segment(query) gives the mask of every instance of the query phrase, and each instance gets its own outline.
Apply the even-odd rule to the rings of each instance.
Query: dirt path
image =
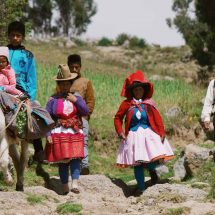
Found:
[[[120,180],[114,180],[102,175],[91,175],[87,176],[82,176],[80,180],[80,194],[75,194],[70,192],[67,196],[58,195],[57,192],[60,192],[60,186],[59,179],[53,178],[52,185],[56,192],[53,191],[40,186],[26,188],[24,193],[20,192],[0,192],[0,215],[49,215],[59,214],[56,211],[57,206],[63,203],[69,202],[81,204],[83,208],[80,214],[87,215],[123,215],[121,214],[137,215],[148,214],[146,215],[167,214],[169,210],[185,211],[179,214],[203,215],[215,214],[215,203],[207,201],[205,198],[207,194],[205,191],[189,187],[185,185],[177,184],[158,184],[147,189],[142,196],[138,197],[133,196],[130,188]],[[36,196],[43,200],[39,203],[31,204],[27,199],[32,196]]]

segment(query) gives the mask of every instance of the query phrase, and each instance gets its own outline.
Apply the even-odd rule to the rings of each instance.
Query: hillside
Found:
[[[66,62],[68,54],[77,53],[82,56],[82,71],[84,75],[92,80],[94,86],[96,98],[96,107],[90,121],[90,167],[91,175],[80,178],[81,193],[77,195],[72,193],[66,196],[58,195],[62,193],[57,171],[55,166],[44,165],[44,169],[51,175],[48,182],[35,174],[35,165],[30,163],[26,172],[25,185],[25,193],[14,192],[14,187],[7,187],[0,176],[1,187],[0,198],[0,215],[55,214],[64,214],[59,208],[64,202],[67,207],[71,204],[80,204],[83,209],[72,214],[87,215],[91,214],[100,215],[128,214],[135,215],[145,214],[150,215],[160,214],[165,215],[189,214],[194,215],[207,215],[214,214],[215,210],[214,200],[207,197],[210,191],[209,178],[203,179],[196,178],[180,182],[173,179],[173,165],[183,149],[187,144],[201,145],[205,143],[206,137],[199,124],[199,118],[202,106],[202,100],[206,89],[196,84],[198,66],[192,58],[188,47],[168,47],[162,48],[156,45],[150,46],[143,49],[138,48],[132,49],[117,46],[105,47],[98,46],[93,42],[87,42],[80,41],[75,43],[69,40],[60,38],[49,40],[30,40],[24,45],[35,54],[38,72],[38,94],[37,98],[44,107],[48,97],[52,94],[56,84],[51,78],[56,74],[58,65]],[[134,196],[135,184],[133,180],[133,169],[119,170],[114,165],[119,141],[114,131],[113,118],[121,101],[120,92],[123,81],[127,75],[138,69],[142,69],[147,79],[154,83],[155,91],[153,98],[163,117],[168,137],[175,151],[177,158],[168,165],[169,173],[161,175],[161,180],[159,184],[152,186],[147,182],[148,188],[141,197]],[[202,184],[195,187],[195,183]],[[213,142],[211,147],[215,147]]]

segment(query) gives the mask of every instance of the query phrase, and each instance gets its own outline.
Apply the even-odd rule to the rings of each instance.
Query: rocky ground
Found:
[[[71,192],[66,196],[60,195],[59,196],[61,187],[59,179],[55,178],[50,179],[53,186],[51,190],[41,186],[30,187],[26,187],[24,192],[0,192],[0,215],[52,215],[58,215],[57,208],[61,203],[74,203],[81,204],[83,208],[79,214],[88,215],[120,215],[124,214],[135,215],[140,215],[144,214],[149,215],[164,214],[162,215],[171,214],[211,215],[215,213],[215,203],[208,200],[206,200],[207,192],[201,189],[193,188],[183,184],[163,183],[148,187],[146,191],[141,196],[137,197],[133,196],[134,187],[126,185],[122,181],[110,179],[103,175],[89,175],[80,177],[80,194],[75,194]],[[37,196],[41,201],[33,203],[30,199],[32,196],[36,198]]]

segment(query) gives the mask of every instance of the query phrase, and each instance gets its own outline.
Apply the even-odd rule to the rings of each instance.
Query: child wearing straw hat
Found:
[[[48,101],[46,107],[47,110],[55,121],[55,126],[47,135],[47,142],[45,150],[47,159],[49,162],[53,162],[58,163],[60,179],[63,185],[63,193],[64,195],[68,194],[69,190],[68,180],[69,176],[69,168],[71,172],[72,183],[72,187],[71,191],[75,193],[79,193],[78,181],[80,174],[80,166],[81,160],[84,156],[84,138],[82,122],[81,117],[89,114],[88,108],[85,102],[82,97],[69,92],[72,85],[73,80],[77,77],[77,74],[71,73],[67,65],[61,63],[58,68],[58,72],[54,79],[56,81],[58,92],[51,96]]]

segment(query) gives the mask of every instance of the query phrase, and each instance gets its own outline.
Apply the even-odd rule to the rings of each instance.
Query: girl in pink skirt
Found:
[[[147,167],[150,171],[151,176],[157,177],[154,169],[158,163],[163,163],[173,158],[174,156],[173,152],[165,136],[165,131],[162,119],[151,98],[153,94],[153,84],[144,79],[144,75],[142,71],[136,71],[130,75],[125,79],[121,93],[126,99],[122,102],[115,116],[114,121],[115,128],[117,133],[122,140],[119,149],[117,157],[117,166],[124,167],[134,166],[134,174],[140,191],[143,192],[145,188],[144,177],[144,167]],[[125,116],[125,129],[123,129],[123,122]]]

